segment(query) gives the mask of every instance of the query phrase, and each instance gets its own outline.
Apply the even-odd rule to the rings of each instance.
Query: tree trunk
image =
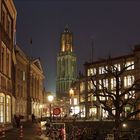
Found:
[[[118,128],[116,128],[112,131],[114,131],[114,140],[120,140],[120,132]]]
[[[115,120],[115,124],[113,132],[114,132],[114,140],[120,140],[120,126],[119,119],[117,117]]]

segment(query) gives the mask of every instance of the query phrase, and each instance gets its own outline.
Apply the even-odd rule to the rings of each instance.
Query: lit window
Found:
[[[99,74],[103,74],[108,72],[106,70],[109,68],[106,66],[104,67],[99,67]]]
[[[93,107],[89,109],[89,116],[94,117],[96,117],[97,113],[97,108],[95,107]]]
[[[24,70],[23,73],[23,81],[25,81],[25,76],[26,78],[25,72]]]
[[[88,76],[92,76],[96,74],[96,68],[92,68],[88,69]]]
[[[104,67],[99,67],[99,74],[103,74],[104,72]]]
[[[120,64],[114,64],[113,71],[117,71],[116,70],[120,71],[121,69]]]
[[[72,114],[77,114],[81,111],[80,110],[79,106],[74,106],[76,107],[71,107],[72,111]]]
[[[5,101],[4,94],[0,93],[0,123],[3,123],[4,121],[4,116],[5,118],[4,113],[4,106],[5,102],[3,101]]]
[[[115,78],[111,78],[111,90],[114,90],[116,87],[116,79]]]
[[[11,122],[11,100],[10,96],[6,96],[6,122]]]
[[[131,98],[135,99],[135,91],[129,91],[129,93],[124,95],[126,96],[123,98],[128,99],[128,98],[133,99]]]
[[[92,104],[93,102],[90,101],[96,101],[96,96],[93,95],[93,93],[89,93],[88,96],[88,102],[89,100]]]
[[[102,89],[102,87],[107,88],[108,88],[108,79],[101,79],[103,80],[99,80],[99,89]]]
[[[102,96],[100,96],[100,100],[105,100],[106,98],[103,93],[99,93],[100,95],[104,95]]]
[[[103,79],[103,86],[106,88],[108,88],[108,79]]]
[[[108,111],[107,111],[103,109],[102,110],[102,114],[103,118],[107,118],[108,116]]]
[[[80,98],[80,102],[84,102],[85,100],[85,96],[81,95]]]
[[[97,100],[96,96],[92,95],[91,96],[91,101],[96,101]]]
[[[127,75],[129,76],[125,76],[124,79],[124,87],[130,87],[134,82],[134,76],[132,75]]]
[[[78,103],[78,102],[77,98],[74,98],[74,105],[77,105]]]
[[[102,89],[102,82],[103,81],[99,80],[99,89]]]
[[[88,81],[88,91],[92,90],[92,88],[93,90],[95,86],[93,85],[96,85],[96,81],[94,81],[94,84],[92,81]]]
[[[72,99],[70,99],[70,106],[72,103]]]
[[[116,115],[115,114],[116,112],[115,108],[112,108],[112,114]]]
[[[85,90],[85,86],[84,82],[81,82],[80,85],[80,92],[83,92]]]
[[[128,67],[127,70],[131,70],[134,69],[134,61],[128,61],[127,63],[126,61],[125,67]]]

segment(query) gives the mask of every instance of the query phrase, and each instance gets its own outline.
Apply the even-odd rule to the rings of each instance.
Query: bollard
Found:
[[[23,126],[21,124],[20,129],[20,136],[18,137],[22,138],[23,136]]]
[[[2,124],[2,137],[5,137],[5,126],[6,125]]]

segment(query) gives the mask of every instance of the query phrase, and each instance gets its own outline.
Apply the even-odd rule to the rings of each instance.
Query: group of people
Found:
[[[15,124],[17,128],[20,128],[22,116],[18,114],[14,114],[14,124]],[[33,113],[32,115],[31,118],[32,116],[32,121],[33,123],[36,122],[35,115]]]

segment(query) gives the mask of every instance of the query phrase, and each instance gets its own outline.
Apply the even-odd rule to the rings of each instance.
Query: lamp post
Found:
[[[51,108],[51,104],[54,99],[54,96],[52,95],[48,95],[48,100],[50,104],[49,105],[50,117],[50,124],[52,121],[52,117]]]

